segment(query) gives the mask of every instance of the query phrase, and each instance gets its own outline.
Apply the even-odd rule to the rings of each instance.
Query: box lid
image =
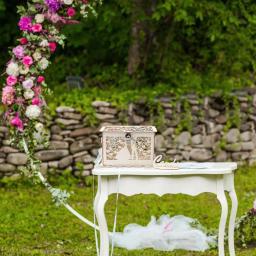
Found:
[[[157,132],[157,131],[156,127],[152,126],[105,126],[100,129],[100,132],[155,132],[153,133]]]

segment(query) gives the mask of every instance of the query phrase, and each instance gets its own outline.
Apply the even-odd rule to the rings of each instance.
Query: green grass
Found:
[[[72,255],[76,256],[85,255],[85,256],[96,255],[94,239],[94,231],[89,227],[82,223],[62,207],[56,208],[51,202],[50,196],[44,188],[21,181],[8,182],[1,186],[0,191],[0,255],[9,256],[18,255]],[[148,196],[141,195],[127,198],[121,195],[119,205],[118,226],[117,230],[120,231],[128,224],[133,222],[144,225],[148,223],[152,215],[157,216],[164,214],[174,215],[181,214],[198,219],[203,225],[209,229],[216,229],[218,226],[220,207],[215,197],[210,194],[203,194],[197,197],[192,197],[181,195],[172,195],[164,196],[160,198],[152,195]],[[87,187],[77,186],[70,177],[67,183],[67,177],[61,177],[53,182],[62,187],[74,192],[70,201],[71,205],[80,212],[92,220],[93,216],[92,205],[93,195],[90,177],[87,181]],[[256,194],[255,177],[256,168],[249,168],[245,167],[239,169],[236,176],[236,186],[239,199],[239,208],[238,215],[240,216],[245,212],[252,207],[252,203]],[[196,255],[205,256],[217,255],[216,250],[208,251],[204,253],[196,253],[180,251],[170,252],[160,252],[151,250],[133,251],[129,251],[115,248],[115,255],[138,255],[143,256],[145,255],[192,256]],[[109,228],[112,230],[115,205],[115,197],[111,196],[106,206],[106,213],[109,224]],[[237,248],[237,256],[251,256],[256,255],[256,249],[241,249]]]

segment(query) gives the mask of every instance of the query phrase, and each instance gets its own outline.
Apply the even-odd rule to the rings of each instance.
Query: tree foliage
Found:
[[[256,2],[252,0],[152,0],[105,0],[99,12],[98,18],[92,18],[88,21],[79,25],[70,27],[65,30],[70,39],[65,51],[61,50],[55,60],[56,64],[49,70],[48,75],[51,81],[58,82],[64,81],[67,75],[80,75],[89,80],[92,85],[116,84],[116,85],[132,83],[140,86],[144,84],[152,85],[163,83],[171,87],[189,87],[193,88],[202,87],[206,88],[227,86],[231,87],[241,85],[245,86],[254,82],[256,49],[255,44],[256,28]],[[1,11],[4,7],[2,0],[0,0],[0,17],[2,25],[0,29],[1,37],[0,47],[4,50],[8,44],[12,44],[16,33],[15,29],[17,20],[13,8],[19,0],[10,0],[4,2],[6,11]]]
[[[0,0],[0,12],[3,12],[5,9],[5,5],[3,1],[4,0]]]

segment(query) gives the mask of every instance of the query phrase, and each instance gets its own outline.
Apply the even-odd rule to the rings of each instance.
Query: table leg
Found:
[[[102,178],[98,177],[98,187],[96,195],[94,201],[94,212],[96,212],[96,208],[97,208],[100,196],[101,189],[100,185],[101,181],[101,179]]]
[[[228,239],[229,245],[229,250],[230,256],[235,256],[234,236],[235,223],[237,211],[238,206],[238,202],[236,193],[234,189],[228,193],[231,199],[232,205],[232,206],[229,223],[229,235]]]
[[[221,217],[219,225],[218,244],[218,246],[219,256],[225,256],[225,232],[226,224],[228,213],[228,205],[225,193],[223,184],[223,180],[219,181],[218,182],[218,188],[217,197],[221,205]]]
[[[95,206],[95,211],[97,219],[99,225],[100,233],[100,256],[109,256],[109,239],[108,228],[106,219],[104,211],[104,207],[106,202],[108,198],[107,187],[107,180],[104,179],[106,178],[102,178],[100,184],[100,193],[96,200],[97,200]]]
[[[98,185],[98,188],[97,193],[94,200],[94,224],[98,224],[96,222],[96,209],[97,209],[100,196],[100,186]],[[95,229],[94,231],[95,235],[95,240],[96,246],[97,256],[99,256],[99,251],[98,236],[98,230]],[[98,182],[99,180],[98,184],[100,183],[100,176],[98,179]]]

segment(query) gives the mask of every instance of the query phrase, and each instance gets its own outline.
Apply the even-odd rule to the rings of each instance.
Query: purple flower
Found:
[[[58,11],[61,5],[59,1],[57,0],[45,0],[45,4],[48,6],[49,10],[55,13]]]
[[[20,59],[24,57],[24,48],[20,45],[18,46],[13,49],[13,53],[16,57]]]
[[[32,23],[32,18],[28,16],[23,16],[22,18],[21,16],[19,23],[18,23],[20,30],[25,31],[29,31],[31,29]]]

